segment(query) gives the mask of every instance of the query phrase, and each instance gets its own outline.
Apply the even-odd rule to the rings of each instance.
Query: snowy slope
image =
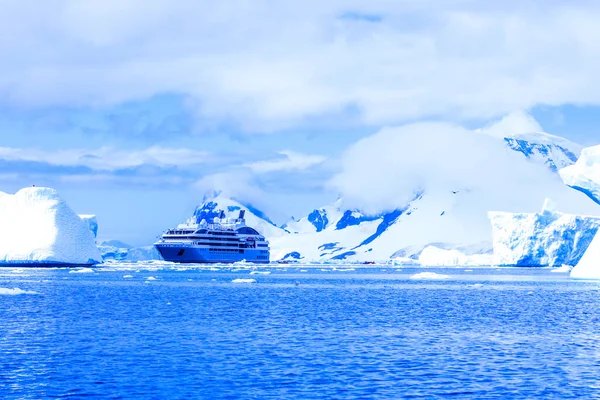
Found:
[[[94,236],[87,222],[83,220],[65,203],[54,189],[33,187],[22,189],[13,195],[0,192],[0,263],[29,263],[78,264],[94,264],[103,261],[96,247]]]
[[[532,133],[518,134],[511,136],[505,137],[504,140],[509,148],[522,153],[529,159],[535,162],[546,165],[552,172],[557,172],[562,168],[568,167],[576,162],[583,148],[582,146],[560,137],[540,132]]]

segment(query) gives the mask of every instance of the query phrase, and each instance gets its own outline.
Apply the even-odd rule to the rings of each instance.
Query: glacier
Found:
[[[91,219],[84,220],[70,208],[54,189],[38,187],[23,188],[14,194],[0,193],[0,260],[0,264],[33,264],[90,265],[102,262],[102,258],[96,246],[94,234],[90,226]]]
[[[552,210],[545,210],[540,213],[523,213],[489,212],[493,233],[493,250],[494,254],[493,263],[497,265],[526,267],[533,266],[540,266],[559,267],[563,265],[574,266],[580,261],[600,227],[600,217],[566,214]]]

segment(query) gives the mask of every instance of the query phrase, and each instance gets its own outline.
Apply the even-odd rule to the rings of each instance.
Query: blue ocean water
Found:
[[[72,273],[73,269],[0,269],[0,379],[0,397],[10,399],[79,398],[233,399],[428,398],[600,398],[600,283],[571,281],[567,275],[543,269],[377,269],[335,270],[330,267],[260,268],[269,275],[231,267],[217,269],[125,264]],[[233,283],[237,279],[255,279],[256,283]],[[427,271],[435,275],[415,275]]]

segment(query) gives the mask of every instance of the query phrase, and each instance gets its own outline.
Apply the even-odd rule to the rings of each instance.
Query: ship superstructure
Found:
[[[203,220],[199,223],[193,218],[173,229],[166,231],[154,245],[161,255],[166,261],[185,263],[231,263],[239,261],[244,261],[256,263],[270,263],[270,251],[269,244],[265,237],[245,223],[245,210],[240,210],[238,218],[232,219],[225,218],[225,214],[223,210],[211,223]]]

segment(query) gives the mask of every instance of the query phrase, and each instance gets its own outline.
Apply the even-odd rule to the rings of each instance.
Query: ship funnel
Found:
[[[219,215],[219,219],[223,220],[224,218],[225,220],[225,214],[224,210],[221,210]]]
[[[245,216],[245,210],[240,210],[239,213],[239,215],[238,219],[240,220],[244,220]]]

